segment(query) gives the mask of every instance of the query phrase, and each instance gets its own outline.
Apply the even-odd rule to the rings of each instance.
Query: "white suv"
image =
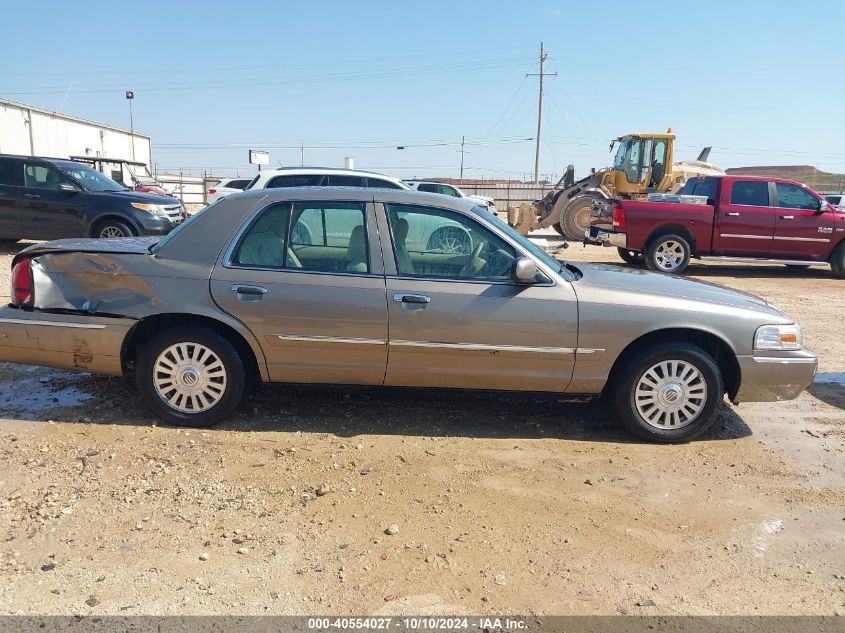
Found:
[[[207,190],[207,202],[210,204],[221,198],[234,193],[242,192],[250,182],[249,178],[232,178],[223,180]]]
[[[456,186],[439,182],[421,181],[405,180],[405,184],[412,188],[422,192],[434,193],[454,197],[463,198],[475,201],[486,207],[490,212],[495,214],[497,211],[493,198],[487,196],[473,195],[466,194]]]
[[[314,167],[291,167],[262,171],[248,184],[246,190],[272,188],[303,187],[359,187],[408,190],[408,186],[399,180],[385,175],[357,170]]]

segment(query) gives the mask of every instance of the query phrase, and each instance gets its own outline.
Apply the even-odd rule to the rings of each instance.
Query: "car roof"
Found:
[[[227,196],[225,200],[244,199],[251,198],[256,199],[267,198],[267,203],[288,201],[292,202],[318,200],[335,201],[390,202],[403,204],[432,206],[470,213],[474,207],[478,206],[477,202],[461,198],[450,197],[439,194],[411,190],[352,187],[287,187],[285,188],[253,189]]]
[[[320,173],[344,175],[374,176],[383,177],[392,180],[398,180],[394,177],[379,173],[370,171],[353,169],[313,166],[300,166],[298,167],[282,167],[261,171],[259,175],[272,174],[303,174]]]

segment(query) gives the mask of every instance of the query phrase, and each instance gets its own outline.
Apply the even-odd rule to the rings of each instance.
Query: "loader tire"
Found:
[[[570,202],[563,211],[559,226],[559,232],[566,237],[575,241],[583,241],[585,238],[585,232],[590,226],[590,213],[593,203],[598,199],[593,196],[579,196]]]

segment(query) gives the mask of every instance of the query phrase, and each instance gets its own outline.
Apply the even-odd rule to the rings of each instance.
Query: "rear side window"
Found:
[[[9,159],[4,159],[0,158],[0,185],[15,186],[15,169],[16,161]]]
[[[233,259],[234,263],[245,266],[251,266],[269,268],[284,268],[286,261],[285,253],[289,252],[286,246],[286,235],[289,222],[290,204],[285,203],[268,208],[255,222],[244,237]]]
[[[320,175],[310,175],[305,174],[301,175],[287,175],[275,176],[268,181],[266,188],[278,188],[301,187],[311,187],[320,186],[323,177]]]
[[[417,186],[417,190],[422,192],[437,193],[437,189],[436,185],[428,183],[422,183]]]
[[[802,187],[786,183],[776,183],[776,189],[778,201],[777,206],[783,208],[788,208],[812,210],[818,210],[821,206],[820,201]]]
[[[768,181],[735,181],[732,188],[730,200],[730,204],[734,205],[755,206],[770,206],[769,199]]]
[[[234,188],[243,190],[249,184],[249,180],[233,180],[228,183],[227,188]]]

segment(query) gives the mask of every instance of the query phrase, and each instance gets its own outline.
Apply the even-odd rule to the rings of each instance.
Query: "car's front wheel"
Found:
[[[117,220],[108,220],[98,225],[95,231],[95,237],[103,239],[132,237],[135,233],[129,225],[124,222]]]
[[[724,384],[721,372],[711,356],[699,347],[683,343],[667,343],[645,349],[627,363],[616,384],[615,402],[618,414],[625,428],[640,437],[652,441],[668,443],[689,441],[703,434],[717,419],[724,392]]]
[[[195,427],[211,426],[231,415],[242,399],[245,388],[245,369],[242,359],[232,344],[214,331],[200,327],[176,327],[164,331],[154,337],[142,347],[137,364],[137,380],[138,388],[146,404],[156,415],[173,424]]]

